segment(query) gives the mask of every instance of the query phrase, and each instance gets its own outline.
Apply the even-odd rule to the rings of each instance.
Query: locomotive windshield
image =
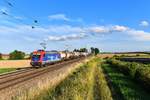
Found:
[[[32,61],[39,61],[40,59],[40,55],[32,55]]]

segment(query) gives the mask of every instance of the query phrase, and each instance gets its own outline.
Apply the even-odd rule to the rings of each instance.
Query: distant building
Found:
[[[2,54],[2,59],[6,60],[9,59],[10,55],[8,54]]]
[[[26,54],[24,58],[25,59],[30,59],[30,54]]]
[[[9,54],[2,54],[2,59],[7,60],[11,57],[10,56]],[[26,54],[24,58],[25,59],[29,59],[30,58],[30,54]]]

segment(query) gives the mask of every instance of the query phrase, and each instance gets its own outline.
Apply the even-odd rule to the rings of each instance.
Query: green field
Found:
[[[117,95],[116,94],[115,99],[122,100],[148,100],[150,99],[150,95],[148,94],[149,93],[144,90],[146,89],[142,89],[144,88],[138,84],[133,80],[132,79],[130,76],[125,75],[115,68],[108,64],[103,64],[103,68],[106,72],[106,75],[107,73],[112,83],[112,85],[111,83],[112,87],[117,91],[115,91]]]

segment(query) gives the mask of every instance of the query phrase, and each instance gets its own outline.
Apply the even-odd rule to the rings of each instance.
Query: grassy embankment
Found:
[[[138,64],[134,63],[127,63],[114,60],[109,60],[108,59],[107,64],[103,64],[103,69],[105,70],[109,77],[111,81],[112,85],[112,87],[117,91],[115,92],[119,95],[115,98],[121,100],[149,100],[150,98],[150,94],[142,87],[143,86],[139,84],[134,80],[137,79],[138,79],[144,83],[142,84],[148,84],[148,74],[146,70],[144,71],[145,68],[140,67]]]
[[[100,64],[100,59],[96,58],[94,58],[94,59],[83,65],[79,68],[77,69],[63,81],[57,86],[54,88],[44,92],[35,98],[33,99],[38,100],[112,100],[111,93],[111,92],[108,86],[101,68],[97,66]]]

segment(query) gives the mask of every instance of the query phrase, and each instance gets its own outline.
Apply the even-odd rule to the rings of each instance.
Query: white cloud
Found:
[[[147,27],[149,26],[149,22],[147,21],[141,21],[140,24],[140,26]]]
[[[116,25],[110,25],[112,26],[109,25],[107,26],[96,26],[88,27],[89,32],[96,33],[101,33],[99,34],[106,33],[119,32],[123,32],[129,29],[128,28],[128,27]]]
[[[123,32],[128,30],[128,27],[116,25],[112,27],[112,31]]]
[[[109,33],[113,33],[117,32],[121,34],[125,34],[138,41],[150,41],[150,33],[141,30],[137,30],[124,26],[115,25],[101,26],[100,25],[94,26],[86,26],[82,27],[76,26],[64,25],[58,26],[60,25],[52,25],[45,27],[37,27],[34,29],[31,28],[31,26],[23,25],[17,25],[13,27],[11,26],[0,26],[0,36],[1,38],[5,38],[9,37],[13,39],[15,39],[17,38],[21,40],[22,39],[26,41],[43,41],[43,39],[51,41],[58,41],[73,40],[77,40],[82,39],[91,35],[91,33],[93,33],[101,35],[106,35]]]
[[[69,35],[55,36],[49,36],[47,40],[48,42],[48,40],[53,41],[61,41],[72,40],[81,39],[87,36],[85,35],[87,34],[81,33],[83,34],[73,34]]]
[[[64,14],[55,14],[53,15],[49,15],[48,18],[50,20],[61,20],[69,22],[77,22],[82,23],[84,21],[80,18],[74,19],[68,17]]]
[[[146,32],[142,30],[137,30],[124,26],[117,25],[114,25],[110,26],[103,26],[89,27],[91,29],[90,33],[91,32],[102,34],[103,32],[103,35],[108,35],[104,33],[113,33],[117,32],[129,35],[130,37],[131,38],[132,38],[138,41],[150,41],[150,32]],[[87,33],[89,33],[88,31]]]
[[[102,26],[95,26],[93,27],[87,27],[89,28],[87,29],[93,33],[108,33],[109,32],[109,28]]]
[[[150,41],[150,33],[142,31],[143,30],[136,30],[132,29],[126,32],[133,37],[135,39],[139,41]]]
[[[48,16],[49,20],[60,20],[69,21],[71,20],[67,17],[66,16],[65,14],[54,14],[56,15],[52,15]]]

